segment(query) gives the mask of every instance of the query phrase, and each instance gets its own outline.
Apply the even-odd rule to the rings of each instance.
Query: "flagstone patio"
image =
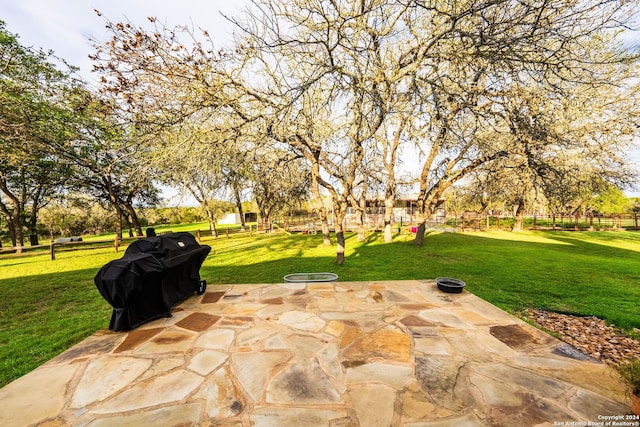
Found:
[[[128,333],[100,331],[39,368],[0,389],[0,426],[120,426],[124,425],[183,426],[397,426],[568,425],[572,422],[602,422],[603,417],[631,413],[622,386],[610,369],[466,291],[458,295],[439,292],[434,281],[389,281],[213,286],[202,296],[193,296],[175,309],[172,317],[156,320]]]

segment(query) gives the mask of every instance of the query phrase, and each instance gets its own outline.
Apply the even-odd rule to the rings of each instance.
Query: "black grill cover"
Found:
[[[109,329],[116,331],[130,330],[146,322],[162,317],[170,316],[172,307],[192,295],[200,285],[199,269],[212,248],[206,245],[200,245],[190,233],[183,232],[169,234],[138,240],[130,245],[121,259],[112,261],[103,266],[95,277],[94,281],[100,293],[113,308]]]

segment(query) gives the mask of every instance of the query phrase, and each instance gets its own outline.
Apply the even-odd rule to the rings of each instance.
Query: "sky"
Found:
[[[151,26],[147,18],[152,16],[171,27],[175,25],[188,25],[205,29],[211,34],[214,41],[221,47],[229,44],[234,26],[220,14],[240,15],[248,0],[0,0],[0,20],[4,21],[9,32],[18,35],[22,45],[51,50],[70,64],[80,68],[80,74],[89,82],[97,81],[91,72],[92,64],[88,56],[95,52],[90,40],[104,41],[111,37],[105,26],[107,20],[114,22],[130,21],[139,26]],[[97,16],[96,9],[100,11],[103,16]]]
[[[80,73],[86,81],[93,83],[98,80],[91,72],[92,64],[88,56],[95,52],[90,40],[105,41],[111,36],[105,27],[107,20],[114,22],[130,21],[134,24],[145,27],[152,25],[146,19],[151,16],[170,27],[177,25],[187,25],[208,30],[218,48],[230,45],[235,26],[221,15],[239,16],[250,0],[0,0],[0,20],[4,21],[9,32],[18,35],[22,45],[51,50],[69,64],[80,68]],[[635,31],[628,40],[632,43],[640,43],[640,32]],[[635,191],[626,191],[630,195],[640,198],[640,181]],[[640,161],[640,149],[632,156],[636,161]],[[103,16],[97,16],[96,9],[100,11]]]

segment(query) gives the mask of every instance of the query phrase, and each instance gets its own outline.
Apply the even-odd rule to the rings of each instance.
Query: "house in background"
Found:
[[[225,225],[230,225],[241,224],[241,219],[239,213],[235,212],[236,213],[229,213],[224,215],[218,222],[218,224]],[[249,213],[244,213],[245,223],[253,222],[257,222],[257,214],[252,212],[247,212]]]

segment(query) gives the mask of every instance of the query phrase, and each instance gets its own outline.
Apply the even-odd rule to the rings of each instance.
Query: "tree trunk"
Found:
[[[217,238],[216,220],[214,212],[210,209],[206,208],[205,211],[206,215],[208,219],[209,226],[211,233],[212,237]]]
[[[426,200],[419,198],[417,204],[417,210],[416,214],[417,220],[417,228],[415,238],[413,244],[415,246],[424,246],[424,237],[426,229],[426,220],[430,217],[430,213],[428,207],[431,204]]]
[[[132,227],[131,222],[127,217],[127,221],[128,237],[133,239],[134,235]]]
[[[433,191],[427,192],[426,188],[422,188],[416,204],[417,210],[417,222],[418,224],[416,232],[416,236],[414,242],[415,246],[424,246],[424,236],[426,229],[426,223],[428,219],[432,217],[437,210],[438,205],[438,201],[445,190],[448,186],[444,185]]]
[[[263,229],[268,230],[266,229],[270,229],[271,219],[270,210],[266,210],[263,208],[259,210]]]
[[[0,211],[7,221],[10,234],[11,234],[11,230],[9,226],[10,223],[9,220],[10,215],[9,214],[6,207],[2,201],[2,199],[0,196]],[[1,238],[0,239],[0,248],[2,247]],[[1,220],[0,222],[1,224]]]
[[[7,225],[11,242],[12,242],[12,246],[15,246],[15,233],[13,229],[12,219],[12,215],[11,214],[5,205],[0,202],[0,209],[2,212],[4,217],[7,222]]]
[[[0,190],[12,201],[12,209],[8,209],[4,203],[2,209],[8,222],[9,230],[12,236],[12,243],[15,248],[16,246],[16,253],[21,253],[24,245],[24,236],[22,227],[22,223],[20,219],[23,212],[23,207],[19,198],[12,194],[8,188],[6,181],[2,180],[0,183]]]
[[[394,218],[393,212],[394,206],[394,198],[393,193],[391,196],[387,195],[385,198],[384,228],[384,242],[388,243],[392,242],[392,222]]]
[[[138,217],[133,208],[132,209],[132,221],[135,231],[135,233],[137,237],[142,237],[144,234]]]
[[[116,224],[117,227],[116,232],[118,239],[122,240],[123,234],[123,213],[121,208],[119,204],[117,202],[115,208],[117,217]]]
[[[122,209],[122,205],[120,204],[120,200],[114,189],[111,181],[109,176],[107,176],[102,178],[103,183],[104,187],[107,191],[109,196],[109,202],[116,212],[116,235],[119,240],[122,240],[123,234],[123,218],[124,214]]]
[[[323,239],[323,245],[326,246],[330,246],[331,244],[330,235],[330,231],[327,214],[326,215],[326,210],[323,206],[320,213],[321,225],[321,227]]]
[[[30,244],[31,246],[35,246],[39,245],[38,233],[37,232],[36,225],[34,224],[29,224],[29,236]]]
[[[426,222],[424,219],[420,219],[418,223],[416,234],[413,244],[415,246],[423,246],[424,244],[424,239],[426,228]]]
[[[360,242],[364,242],[366,239],[366,230],[364,222],[364,215],[361,210],[360,212],[359,210],[358,217],[358,222],[357,241]]]
[[[514,224],[512,228],[512,232],[518,232],[522,231],[523,227],[523,223],[525,211],[525,203],[524,199],[519,199],[518,204],[514,221]]]
[[[384,240],[385,243],[391,243],[392,241],[392,235],[393,237],[392,229],[390,221],[385,220],[383,232]]]
[[[17,199],[13,201],[15,203],[11,217],[11,221],[12,227],[14,231],[15,237],[14,247],[16,247],[16,253],[18,254],[22,253],[22,248],[24,245],[24,236],[22,224],[20,217],[23,210],[19,204],[19,202]]]
[[[311,169],[312,175],[312,182],[311,187],[313,196],[315,200],[317,212],[320,218],[324,246],[329,246],[331,245],[329,224],[326,210],[320,192],[320,185],[317,178],[319,175],[319,166],[314,158]]]
[[[339,228],[336,224],[336,238],[337,242],[336,265],[343,265],[345,261],[345,239],[344,232],[341,226]]]
[[[235,187],[233,189],[237,208],[239,213],[241,224],[241,230],[246,232],[246,228],[244,214],[242,206],[241,198],[239,189]]]
[[[12,217],[12,226],[15,234],[15,238],[14,247],[16,247],[16,253],[18,254],[22,253],[22,248],[24,245],[24,235],[22,229],[22,225],[18,217],[17,219],[15,213]]]
[[[38,235],[37,230],[37,216],[39,208],[39,202],[41,190],[39,188],[35,193],[33,197],[33,205],[29,217],[27,228],[29,232],[30,245],[35,246],[39,245]]]
[[[336,262],[337,265],[343,265],[345,261],[345,251],[346,245],[343,226],[343,222],[346,215],[346,210],[342,211],[338,211],[334,208],[335,223],[334,224],[337,243]]]
[[[364,221],[365,217],[365,213],[363,209],[361,207],[357,207],[356,210],[357,232],[357,241],[360,242],[364,242],[366,239],[366,234]]]
[[[7,218],[8,222],[7,226],[8,226],[9,233],[11,242],[13,247],[15,247],[17,242],[16,237],[15,228],[14,230],[14,225],[11,218],[9,218],[11,217]]]
[[[30,245],[35,246],[39,245],[38,235],[37,228],[38,217],[38,213],[40,209],[40,203],[43,191],[44,191],[42,184],[39,184],[36,189],[32,190],[32,206],[28,221],[26,225],[29,232]]]
[[[385,146],[384,155],[384,161],[387,174],[387,179],[384,204],[385,204],[384,225],[384,241],[388,243],[392,242],[392,223],[394,216],[394,209],[396,194],[395,173],[396,161],[401,137],[407,122],[407,117],[403,115],[399,126],[396,131],[392,142]]]
[[[135,210],[131,203],[128,200],[124,205],[124,206],[129,216],[130,221],[129,224],[135,228],[135,233],[137,237],[143,236],[143,231],[139,219]],[[130,234],[132,234],[131,232],[130,230]]]

